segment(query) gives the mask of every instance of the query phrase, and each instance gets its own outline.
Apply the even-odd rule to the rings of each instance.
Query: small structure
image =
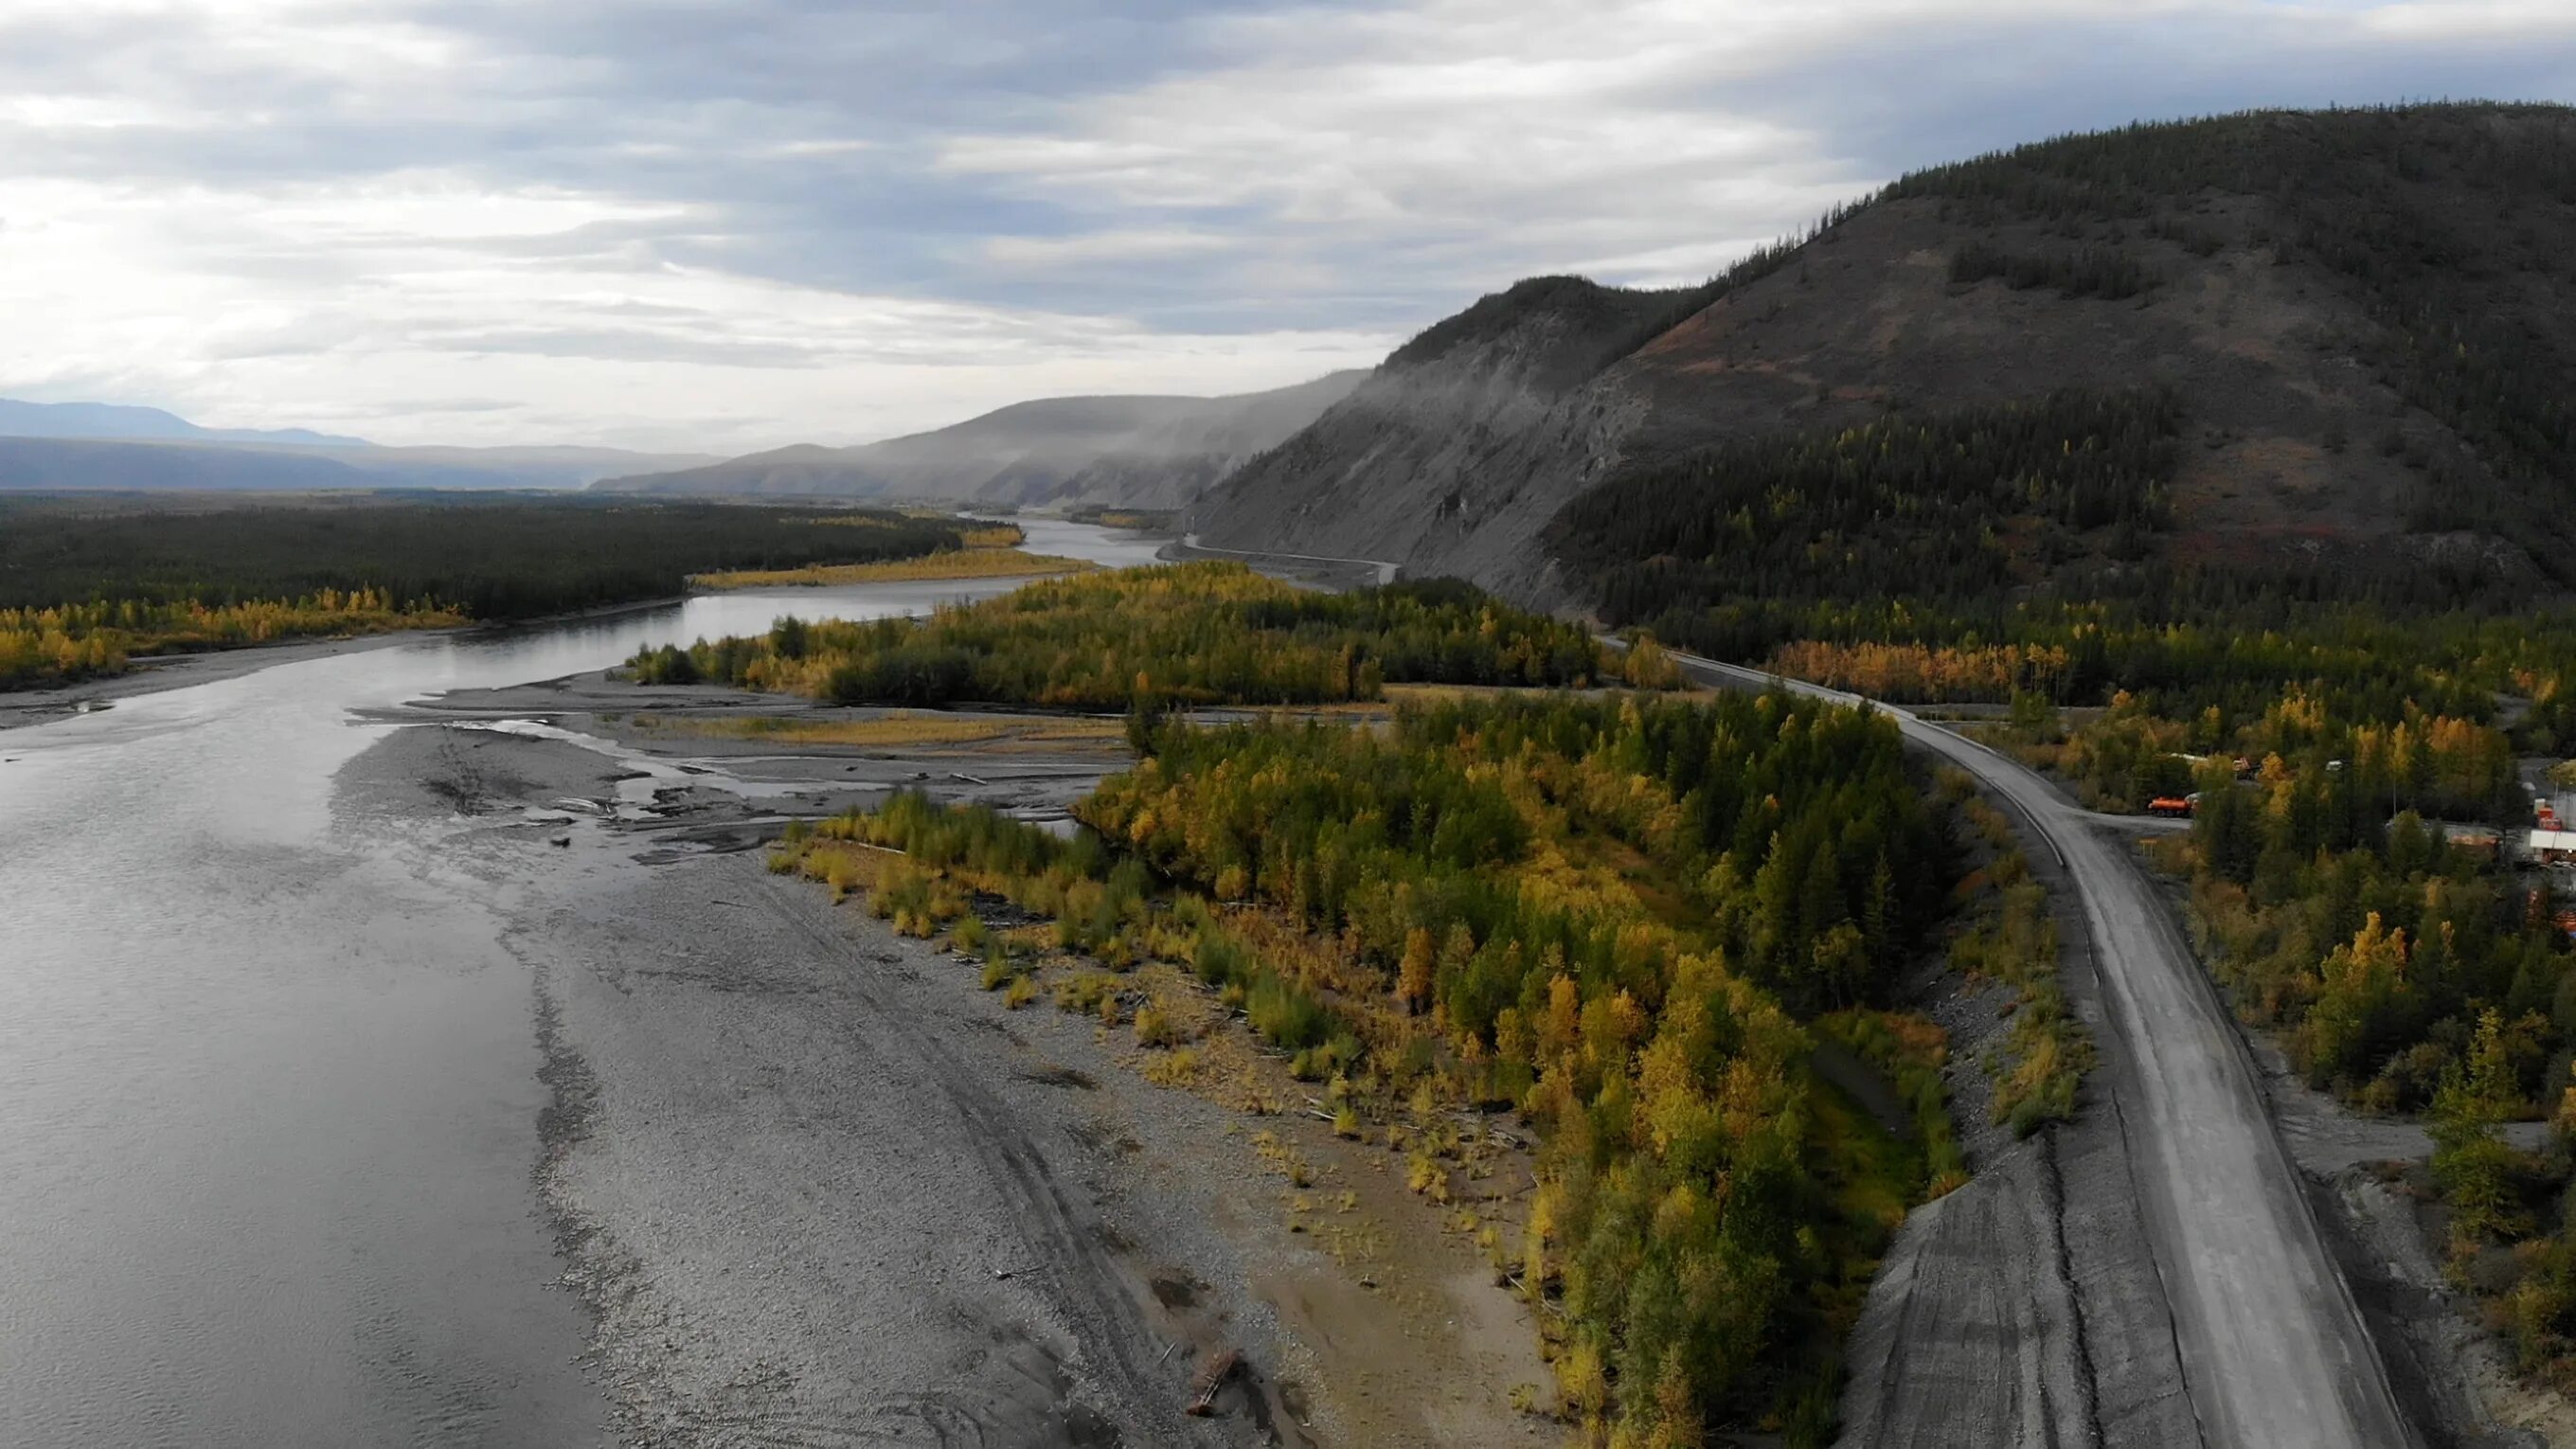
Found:
[[[2552,865],[2576,861],[2576,831],[2545,827],[2533,829],[2526,835],[2523,854],[2525,859]]]
[[[2498,860],[2503,852],[2503,834],[2492,827],[2454,822],[2428,822],[2440,830],[2445,844],[2452,849],[2489,861]]]

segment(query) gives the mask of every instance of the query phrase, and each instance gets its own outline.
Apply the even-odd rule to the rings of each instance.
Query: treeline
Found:
[[[1987,596],[2031,567],[2004,539],[2009,530],[2061,536],[2107,527],[2133,541],[2164,525],[2180,420],[2179,401],[2161,389],[2102,394],[2068,389],[2037,403],[1970,409],[1929,417],[1892,415],[1859,427],[1748,438],[1629,468],[1574,499],[1550,525],[1550,552],[1593,588],[1605,615],[1614,625],[1654,621],[1666,637],[1703,647],[1732,630],[1724,609],[1738,603],[1775,619],[1799,603],[1852,598],[1923,599]]]
[[[13,503],[0,513],[0,607],[41,608],[72,602],[132,600],[222,606],[369,589],[398,600],[432,600],[481,620],[503,620],[680,594],[691,574],[899,559],[961,546],[952,524],[879,512],[618,499],[479,496],[249,503],[206,510],[64,501]]]
[[[1896,1207],[1955,1179],[1956,1157],[1888,1138],[1808,1068],[1812,1040],[1789,1012],[1881,1002],[1897,967],[1931,942],[1960,869],[1947,818],[1908,771],[1899,734],[1886,718],[1773,696],[1715,700],[1551,697],[1468,701],[1401,710],[1391,733],[1288,721],[1205,729],[1158,721],[1142,728],[1145,758],[1077,808],[1092,834],[1068,843],[981,811],[942,812],[911,796],[793,843],[779,862],[845,887],[878,872],[914,924],[964,911],[962,891],[908,874],[927,866],[1055,917],[1057,940],[1116,966],[1152,956],[1182,961],[1338,1102],[1515,1105],[1541,1130],[1538,1189],[1522,1244],[1494,1246],[1545,1311],[1564,1407],[1594,1435],[1641,1443],[1697,1443],[1716,1426],[1785,1419],[1793,1443],[1821,1444],[1830,1425],[1835,1347],[1854,1314]],[[1018,967],[991,945],[986,984],[1025,996]],[[910,851],[900,866],[843,852],[841,839]],[[1167,1023],[1148,1006],[1136,1021],[1140,1043],[1167,1046]],[[1837,1031],[1891,1045],[1892,1037],[1844,1021]],[[1438,1164],[1416,1159],[1417,1188],[1439,1180]],[[1938,1081],[1918,1062],[1908,1077],[1935,1097]]]
[[[2006,701],[2033,692],[2053,703],[2090,705],[2123,691],[2170,717],[2197,717],[2215,708],[2230,728],[2263,714],[2292,689],[2324,698],[2340,718],[2396,719],[2411,704],[2480,719],[2492,712],[2494,694],[2524,678],[2555,630],[2539,616],[2519,621],[2462,614],[2408,619],[2359,608],[2314,611],[2287,629],[2264,628],[2258,620],[2158,620],[2147,610],[2122,602],[2058,605],[2035,601],[1994,622],[1995,634],[1933,611],[1818,608],[1802,616],[1820,634],[1780,645],[1770,656],[1782,670],[1890,700],[1914,702]],[[1966,640],[1960,643],[1887,642],[1871,636],[1874,626]]]
[[[137,656],[234,647],[286,638],[509,619],[681,593],[701,570],[908,558],[960,546],[952,526],[882,513],[487,496],[468,499],[264,501],[182,506],[167,500],[0,500],[0,689],[118,674]]]
[[[465,622],[462,616],[429,600],[398,601],[379,591],[362,589],[346,593],[328,589],[302,598],[211,606],[192,600],[177,603],[125,600],[41,609],[0,609],[0,689],[69,682],[123,673],[133,652],[167,653],[240,647],[294,637],[370,633],[396,629],[445,627]]]
[[[2293,817],[2292,839],[2308,848],[2343,848],[2406,810],[2456,820],[2516,824],[2528,813],[2528,798],[2518,778],[2516,745],[2504,730],[2472,720],[2429,713],[2409,702],[2389,724],[2339,715],[2327,698],[2294,688],[2255,720],[2232,726],[2215,710],[2187,720],[2160,715],[2134,696],[2119,695],[2104,713],[2060,737],[2053,724],[2024,734],[2026,758],[2056,773],[2093,804],[2113,810],[2140,810],[2155,796],[2179,796],[2194,788],[2195,761],[2244,762],[2266,782],[2291,775],[2304,783],[2280,800]],[[2031,723],[2022,709],[2014,710],[2016,726]]]
[[[855,703],[930,705],[967,700],[1103,709],[1210,704],[1283,705],[1375,700],[1385,682],[1565,687],[1621,678],[1662,688],[1678,680],[1659,652],[1615,660],[1581,627],[1518,610],[1454,580],[1429,580],[1335,595],[1301,590],[1233,563],[1200,562],[1121,571],[1034,584],[1003,597],[939,611],[928,618],[865,622],[781,620],[769,633],[644,652],[628,662],[632,677],[643,683],[715,682]]]

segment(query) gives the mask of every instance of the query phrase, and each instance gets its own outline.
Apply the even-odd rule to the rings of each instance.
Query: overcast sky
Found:
[[[1277,5],[1256,0],[920,0],[0,0],[0,396],[154,403],[217,426],[312,426],[395,442],[595,442],[733,452],[798,440],[848,442],[936,425],[1018,398],[1072,392],[1254,390],[1374,361],[1403,336],[1520,275],[1573,270],[1618,283],[1687,281],[1906,169],[2060,131],[2243,107],[2450,97],[2576,100],[2576,0],[1675,0]]]

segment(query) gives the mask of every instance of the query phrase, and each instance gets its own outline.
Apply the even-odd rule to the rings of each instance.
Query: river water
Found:
[[[575,1363],[586,1325],[571,1295],[549,1286],[561,1270],[532,1185],[541,1107],[532,979],[505,932],[518,884],[450,844],[453,833],[368,813],[335,794],[334,773],[392,727],[354,717],[441,691],[538,681],[610,665],[643,645],[762,630],[778,613],[872,618],[1005,590],[1008,580],[740,593],[538,628],[422,638],[131,699],[108,711],[0,734],[0,1315],[0,1446],[149,1446],[604,1445],[607,1408]],[[1158,540],[1068,523],[1028,520],[1029,547],[1119,566],[1149,562]]]

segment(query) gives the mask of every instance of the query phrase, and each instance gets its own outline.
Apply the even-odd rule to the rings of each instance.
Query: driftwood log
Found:
[[[1186,1411],[1191,1415],[1204,1417],[1213,1413],[1216,1396],[1242,1365],[1240,1354],[1232,1348],[1219,1348],[1209,1352],[1201,1361],[1191,1380],[1191,1400]]]

